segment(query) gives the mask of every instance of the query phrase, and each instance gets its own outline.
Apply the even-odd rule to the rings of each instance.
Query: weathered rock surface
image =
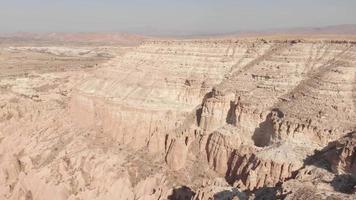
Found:
[[[356,154],[356,147],[355,149],[356,143],[356,132],[352,132],[343,137],[343,138],[328,146],[324,156],[326,160],[330,163],[332,171],[339,174],[347,173],[351,174],[356,177],[356,158],[355,160]]]
[[[236,188],[229,186],[224,180],[220,179],[215,179],[217,180],[212,180],[210,181],[200,188],[197,191],[193,198],[193,200],[207,200],[211,199],[222,200],[228,199],[235,200],[242,200],[247,199],[247,195],[241,192]]]
[[[325,199],[329,196],[344,199],[354,199],[356,157],[355,148],[356,108],[356,42],[319,40],[273,40],[243,39],[238,40],[182,40],[148,41],[123,53],[115,49],[100,48],[88,51],[78,48],[30,47],[1,49],[8,57],[5,63],[13,63],[14,54],[36,55],[40,58],[72,60],[95,59],[108,59],[98,66],[67,71],[31,71],[26,75],[16,74],[0,76],[0,199],[46,199],[52,195],[54,199],[234,199],[262,198],[267,192],[271,194],[265,198],[303,199],[308,198]],[[106,52],[114,57],[108,58]]]

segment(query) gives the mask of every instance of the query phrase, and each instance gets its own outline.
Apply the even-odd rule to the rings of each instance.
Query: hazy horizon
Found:
[[[323,0],[308,1],[304,0],[298,1],[275,0],[267,2],[262,0],[242,1],[225,0],[217,1],[208,0],[204,1],[200,0],[192,1],[185,0],[177,1],[162,1],[134,0],[129,2],[108,0],[104,1],[84,0],[74,1],[65,0],[58,2],[39,0],[29,0],[25,2],[18,0],[11,1],[3,2],[0,8],[0,32],[118,32],[145,34],[216,34],[240,31],[277,29],[301,27],[318,27],[342,24],[356,24],[356,1],[341,0],[337,1]]]

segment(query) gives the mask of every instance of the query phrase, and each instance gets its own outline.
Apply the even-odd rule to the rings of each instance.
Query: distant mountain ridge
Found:
[[[64,32],[37,33],[29,32],[3,33],[0,33],[0,37],[20,39],[35,40],[61,41],[64,42],[96,42],[111,43],[127,45],[135,45],[140,43],[145,40],[155,38],[196,38],[219,37],[227,37],[250,36],[273,35],[283,34],[306,35],[349,35],[356,36],[356,24],[346,24],[342,25],[337,25],[318,27],[302,27],[290,28],[270,29],[257,31],[255,30],[238,31],[227,33],[194,34],[188,35],[190,34],[158,34],[157,30],[155,34],[137,34],[133,33],[111,32],[72,32],[74,33]]]
[[[127,33],[115,33],[93,32],[72,33],[62,32],[41,33],[23,32],[17,32],[15,33],[10,33],[0,34],[0,37],[16,39],[31,40],[46,40],[50,41],[69,42],[85,42],[106,43],[110,43],[126,45],[134,45],[138,44],[148,38],[142,35]]]
[[[356,24],[346,24],[344,25],[338,25],[319,27],[303,27],[297,28],[283,29],[279,29],[268,31],[266,32],[283,32],[288,33],[307,34],[334,34],[351,35],[355,35],[356,33]]]
[[[307,27],[285,28],[274,29],[258,30],[250,30],[238,31],[226,33],[206,34],[187,35],[177,36],[183,38],[218,38],[223,37],[223,38],[246,37],[255,37],[279,35],[289,35],[312,36],[335,36],[340,35],[348,37],[349,36],[356,37],[356,24],[347,24],[343,25],[337,25],[318,27]]]

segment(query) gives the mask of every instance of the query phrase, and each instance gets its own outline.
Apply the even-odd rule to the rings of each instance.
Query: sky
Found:
[[[341,24],[356,24],[356,0],[228,0],[129,0],[125,1],[115,0],[0,0],[0,32],[15,32],[19,31],[30,32],[123,32],[146,34],[213,34],[252,30],[263,30],[281,28],[306,27],[317,27]]]

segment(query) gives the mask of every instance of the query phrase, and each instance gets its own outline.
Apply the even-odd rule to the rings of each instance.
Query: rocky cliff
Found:
[[[43,199],[51,193],[60,199],[216,199],[279,198],[300,199],[312,194],[317,198],[325,199],[329,195],[341,198],[354,198],[355,174],[356,82],[356,45],[354,41],[308,39],[274,40],[249,38],[232,40],[168,40],[146,41],[139,46],[131,48],[124,54],[116,55],[114,51],[110,51],[112,57],[95,69],[67,72],[36,74],[32,77],[6,77],[0,81],[0,90],[3,94],[0,100],[0,160],[2,164],[0,174],[0,194],[7,199]]]
[[[356,46],[351,42],[298,40],[281,41],[277,40],[226,40],[186,41],[158,41],[146,42],[121,58],[112,60],[92,77],[83,82],[76,90],[72,103],[73,113],[88,112],[89,119],[80,119],[91,124],[95,124],[117,141],[136,149],[146,148],[153,153],[165,154],[165,160],[172,170],[183,170],[193,155],[206,159],[208,166],[222,176],[231,184],[244,189],[253,190],[264,187],[272,187],[293,177],[304,165],[304,159],[330,142],[339,138],[355,128],[356,113],[354,109],[355,66]]]

